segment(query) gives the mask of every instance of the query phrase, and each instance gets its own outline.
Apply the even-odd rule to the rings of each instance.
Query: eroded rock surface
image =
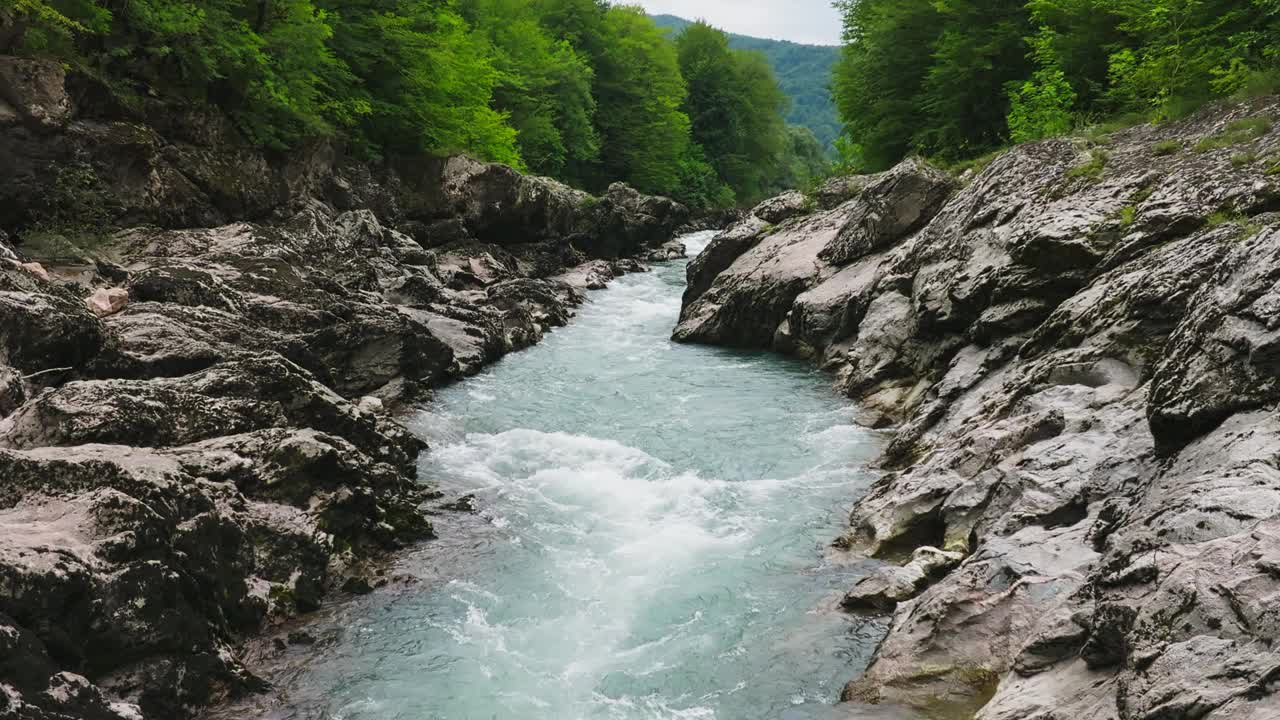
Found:
[[[396,420],[394,411],[567,323],[586,293],[622,273],[644,270],[634,258],[683,256],[672,236],[689,214],[680,204],[615,185],[601,199],[503,167],[455,157],[374,169],[344,160],[330,147],[273,159],[240,145],[217,118],[162,118],[184,129],[175,136],[128,119],[80,117],[68,97],[63,68],[0,56],[0,319],[0,717],[28,720],[185,718],[209,704],[264,686],[239,659],[237,643],[273,623],[314,610],[336,590],[366,591],[380,584],[388,553],[434,535],[426,511],[441,498],[416,480],[423,443]],[[71,172],[110,221],[126,228],[95,239],[91,255],[69,257],[17,242],[29,223],[80,212],[80,206],[51,207],[49,187]]]
[[[844,689],[848,702],[908,706],[928,718],[1146,720],[1280,718],[1275,649],[1280,576],[1275,558],[1280,507],[1280,388],[1273,348],[1280,323],[1277,264],[1280,259],[1280,182],[1270,169],[1280,148],[1280,131],[1202,154],[1192,148],[1239,118],[1280,115],[1274,99],[1209,110],[1179,123],[1122,130],[1098,146],[1066,138],[1020,146],[1001,156],[962,187],[914,160],[882,175],[833,181],[820,191],[810,210],[773,226],[751,219],[713,241],[714,256],[695,264],[676,339],[769,348],[810,358],[835,373],[837,387],[859,401],[863,423],[897,428],[881,462],[885,473],[855,509],[841,546],[895,563],[864,579],[844,600],[853,610],[893,612],[892,626],[867,672]],[[1106,166],[1097,179],[1071,170],[1089,162]],[[1173,141],[1184,149],[1171,155],[1152,152],[1154,144]]]

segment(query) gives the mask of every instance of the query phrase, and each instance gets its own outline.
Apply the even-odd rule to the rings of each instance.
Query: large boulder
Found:
[[[890,246],[931,220],[956,187],[955,181],[946,174],[922,161],[914,158],[905,161],[882,175],[869,180],[860,190],[838,235],[819,253],[822,259],[835,265],[844,265]]]
[[[33,128],[40,130],[55,130],[66,125],[73,115],[74,107],[66,88],[66,75],[62,63],[57,60],[22,57],[0,56],[0,124],[4,123],[3,118],[6,113],[11,113]]]

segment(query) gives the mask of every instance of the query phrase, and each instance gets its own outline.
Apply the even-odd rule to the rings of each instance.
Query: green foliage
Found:
[[[602,144],[600,171],[605,178],[626,181],[644,192],[672,193],[680,186],[681,164],[689,150],[689,119],[681,110],[685,95],[685,84],[681,75],[675,47],[639,8],[622,6],[609,8],[605,16],[603,50],[596,64],[597,80],[595,89],[598,106],[597,115]]]
[[[1074,122],[1072,110],[1077,100],[1077,94],[1068,81],[1059,63],[1053,44],[1053,33],[1043,28],[1040,35],[1033,40],[1034,54],[1039,66],[1030,79],[1019,83],[1011,83],[1009,88],[1010,108],[1007,120],[1012,142],[1025,142],[1064,134],[1071,130]]]
[[[1182,117],[1213,98],[1264,94],[1280,91],[1280,4],[1273,0],[1024,0],[838,0],[845,24],[845,47],[833,81],[840,111],[851,141],[863,147],[866,168],[882,168],[913,152],[923,152],[949,159],[975,157],[1007,140],[1016,142],[1068,132],[1082,118],[1125,117],[1158,122]],[[992,93],[991,82],[1003,82],[1004,93]],[[1007,97],[1007,109],[990,98]]]
[[[1182,150],[1182,143],[1176,140],[1171,139],[1156,143],[1152,148],[1152,154],[1156,156],[1167,156],[1176,154]]]
[[[563,177],[570,163],[577,165],[594,159],[599,150],[599,140],[594,127],[595,102],[591,89],[594,70],[567,40],[557,40],[543,24],[537,8],[524,0],[467,0],[463,5],[466,17],[491,46],[489,54],[498,73],[498,82],[494,90],[494,108],[507,114],[509,123],[516,131],[520,154],[527,168],[540,174]]]
[[[1239,153],[1233,154],[1230,160],[1233,167],[1238,168],[1242,168],[1251,165],[1257,161],[1258,157],[1256,153],[1248,152],[1246,153]]]
[[[824,149],[833,149],[835,140],[840,134],[840,122],[828,88],[832,69],[840,55],[837,47],[800,44],[792,42],[728,34],[729,48],[736,50],[757,51],[764,55],[778,80],[780,89],[792,101],[785,118],[788,124],[809,129]],[[658,15],[653,17],[655,23],[678,34],[694,23],[673,15]]]
[[[1136,220],[1137,210],[1137,206],[1132,204],[1121,208],[1118,214],[1118,219],[1122,228],[1126,229],[1132,226]]]
[[[883,170],[911,152],[923,152],[949,161],[979,155],[1005,144],[1010,84],[1030,79],[1032,67],[1023,38],[1033,30],[1021,0],[958,0],[942,3],[927,0],[840,0],[835,4],[844,14],[844,49],[832,85],[846,130],[862,148],[865,169]]]
[[[1010,139],[1014,142],[1022,142],[1065,134],[1072,128],[1073,118],[1071,109],[1077,97],[1061,70],[1042,69],[1036,72],[1032,79],[1012,87],[1010,91],[1010,111],[1008,117]]]
[[[1220,133],[1201,139],[1194,148],[1197,153],[1204,153],[1252,141],[1262,137],[1269,133],[1273,126],[1272,119],[1265,117],[1254,117],[1231,122]]]
[[[76,71],[102,82],[122,105],[144,114],[158,104],[213,106],[233,119],[249,142],[283,150],[315,138],[333,138],[365,155],[465,153],[560,179],[596,192],[621,179],[646,192],[673,194],[700,205],[727,206],[821,172],[821,143],[786,128],[787,99],[763,55],[727,47],[722,33],[703,25],[688,38],[693,94],[688,92],[675,42],[637,7],[617,6],[601,0],[83,0],[0,0],[0,51],[56,57]]]
[[[777,176],[782,154],[791,147],[782,116],[788,102],[762,55],[730,49],[726,34],[704,23],[693,23],[676,38],[680,70],[689,86],[684,109],[690,120],[693,140],[702,148],[712,167],[739,199],[752,203],[762,198],[772,187],[772,179]]]
[[[500,75],[488,56],[485,42],[473,33],[451,3],[427,0],[317,0],[331,15],[334,29],[333,48],[351,73],[331,81],[337,97],[345,98],[352,115],[360,119],[355,135],[371,148],[400,153],[425,152],[435,153],[468,152],[485,159],[520,165],[515,132],[491,103]]]
[[[1109,155],[1105,150],[1095,149],[1090,151],[1088,160],[1070,169],[1066,174],[1067,179],[1085,179],[1092,182],[1097,182],[1104,176],[1106,167],[1109,160]]]
[[[1240,229],[1239,238],[1246,239],[1260,232],[1264,226],[1251,220],[1248,216],[1232,208],[1223,208],[1211,214],[1207,220],[1208,227],[1216,228],[1228,225],[1233,225]]]

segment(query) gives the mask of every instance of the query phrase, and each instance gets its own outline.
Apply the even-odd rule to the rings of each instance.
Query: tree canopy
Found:
[[[1005,144],[1059,134],[1101,118],[1124,116],[1160,121],[1176,118],[1212,99],[1243,92],[1258,93],[1280,89],[1280,2],[1273,0],[905,0],[837,0],[844,19],[844,47],[832,82],[845,131],[864,169],[883,169],[912,151],[952,160],[976,156]]]
[[[774,73],[760,55],[727,48],[725,34],[701,23],[673,39],[638,8],[595,0],[200,0],[0,0],[0,51],[51,56],[104,85],[120,106],[140,111],[149,101],[206,104],[225,111],[251,143],[283,150],[315,138],[334,138],[367,155],[465,152],[597,191],[620,179],[646,192],[668,194],[696,204],[718,205],[755,200],[811,166],[812,146],[789,131],[782,118],[789,108]]]

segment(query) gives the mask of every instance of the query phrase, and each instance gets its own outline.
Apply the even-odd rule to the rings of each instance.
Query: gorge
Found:
[[[842,176],[767,200],[747,213],[697,216],[677,202],[614,183],[598,196],[464,156],[363,160],[329,144],[278,154],[237,145],[217,116],[195,112],[140,122],[80,116],[60,63],[0,56],[4,222],[63,199],[69,184],[112,215],[91,256],[66,256],[34,234],[0,244],[0,715],[24,718],[340,717],[917,718],[1163,720],[1277,717],[1280,473],[1276,347],[1280,251],[1280,106],[1273,97],[1209,107],[1180,121],[1022,144],[954,175],[913,157],[880,174]]]

